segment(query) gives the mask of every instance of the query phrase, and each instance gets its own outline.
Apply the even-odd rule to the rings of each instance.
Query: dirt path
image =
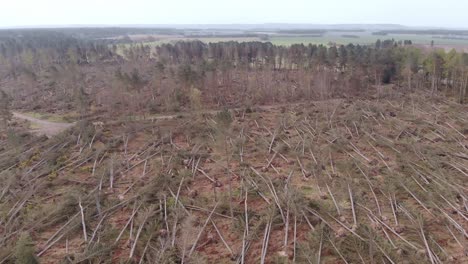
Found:
[[[64,123],[54,122],[38,119],[30,116],[15,112],[13,112],[13,116],[16,118],[25,120],[29,121],[32,125],[32,127],[31,132],[35,132],[34,133],[46,135],[47,137],[51,137],[62,132],[63,131],[73,126],[75,124],[73,123]]]

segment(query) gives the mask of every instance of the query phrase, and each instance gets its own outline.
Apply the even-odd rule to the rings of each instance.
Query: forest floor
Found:
[[[50,138],[74,126],[77,122],[66,122],[61,118],[56,116],[51,118],[39,113],[25,113],[13,112],[14,118],[29,122],[29,131],[38,135],[45,135]],[[168,120],[178,118],[200,115],[212,115],[216,114],[222,110],[210,109],[212,110],[204,110],[185,112],[161,114],[126,116],[119,119],[124,120],[141,121],[148,120],[156,121],[159,120]],[[268,110],[274,108],[290,106],[298,104],[279,104],[275,105],[267,105],[255,107],[259,110]],[[95,119],[102,122],[111,123],[104,118],[96,117]],[[241,108],[229,109],[232,111],[241,111]],[[121,121],[113,121],[117,123]]]
[[[314,262],[325,263],[466,263],[467,214],[468,204],[466,177],[468,173],[468,108],[443,98],[430,98],[420,94],[388,98],[316,101],[286,106],[274,106],[231,110],[231,119],[229,123],[216,111],[193,114],[185,113],[131,121],[106,121],[102,126],[74,127],[50,139],[31,137],[15,143],[0,140],[0,193],[3,197],[0,204],[0,260],[11,260],[18,232],[28,232],[31,236],[41,263],[113,262],[170,263],[174,262],[201,263],[261,263]],[[53,123],[32,119],[38,125],[57,127]]]

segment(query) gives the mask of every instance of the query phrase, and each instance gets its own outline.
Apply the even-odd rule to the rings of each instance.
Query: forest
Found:
[[[468,54],[440,49],[426,50],[412,46],[411,41],[397,42],[390,40],[377,41],[374,45],[357,45],[335,46],[294,44],[290,46],[278,46],[262,42],[237,42],[203,43],[199,41],[179,42],[172,44],[164,44],[154,47],[142,45],[121,46],[76,38],[54,31],[21,31],[16,34],[8,34],[0,39],[0,61],[4,67],[0,70],[1,88],[13,98],[14,107],[55,111],[94,107],[117,113],[123,111],[159,113],[191,108],[190,93],[198,93],[203,105],[210,108],[235,107],[258,104],[270,104],[292,102],[307,99],[323,99],[367,94],[378,86],[393,85],[392,89],[405,92],[417,90],[428,90],[431,94],[440,93],[455,97],[462,103],[466,100],[468,69]],[[45,100],[36,100],[47,93]],[[80,104],[79,100],[86,100],[86,104]]]

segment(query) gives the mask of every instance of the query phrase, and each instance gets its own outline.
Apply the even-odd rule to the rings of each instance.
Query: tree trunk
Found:
[[[468,78],[468,74],[464,74],[464,77],[462,77],[461,85],[460,85],[459,102],[462,104],[464,104],[465,99],[467,90],[468,86],[467,88]]]
[[[436,79],[434,74],[432,75],[431,88],[431,96],[433,96],[436,89]]]
[[[410,72],[408,75],[408,87],[409,91],[412,91],[412,75]]]
[[[432,97],[437,89],[436,79],[436,75],[435,62],[434,64],[432,76],[431,91],[431,95]]]

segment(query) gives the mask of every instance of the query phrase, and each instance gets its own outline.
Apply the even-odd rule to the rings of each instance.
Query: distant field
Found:
[[[136,38],[131,38],[137,43],[143,43],[147,45],[154,46],[160,45],[166,43],[173,43],[179,41],[199,40],[206,43],[233,41],[244,42],[251,41],[268,41],[274,44],[288,46],[294,44],[305,44],[303,45],[314,44],[318,45],[320,44],[327,45],[330,43],[335,43],[339,45],[355,44],[366,45],[375,43],[377,40],[394,39],[397,41],[411,40],[414,45],[421,45],[429,47],[433,40],[435,47],[444,48],[448,50],[453,48],[462,51],[468,51],[468,39],[443,38],[431,35],[411,34],[400,34],[374,35],[369,32],[328,32],[321,35],[275,34],[270,35],[268,40],[262,39],[259,37],[237,37],[233,36],[225,37],[221,36],[209,37],[187,37],[180,35],[170,35],[150,36],[155,40],[145,40],[144,36],[140,35]],[[124,47],[132,44],[123,44]]]
[[[298,43],[309,44],[327,44],[330,42],[343,45],[351,43],[356,44],[370,44],[375,43],[378,39],[385,40],[383,39],[407,40],[411,40],[413,44],[424,45],[430,45],[433,40],[435,45],[449,45],[468,46],[468,39],[452,39],[436,38],[431,35],[401,34],[391,34],[383,36],[381,35],[373,35],[367,32],[358,32],[352,34],[358,37],[347,37],[342,34],[332,33],[328,33],[318,37],[296,36],[274,36],[270,38],[271,42],[278,45],[289,45]]]
[[[179,41],[188,41],[199,40],[206,43],[226,42],[227,41],[249,42],[250,41],[259,41],[261,40],[257,37],[204,37],[200,38],[180,37],[174,37],[170,38],[164,38],[156,41],[148,42],[145,43],[153,46],[160,45],[166,43],[171,43]]]

